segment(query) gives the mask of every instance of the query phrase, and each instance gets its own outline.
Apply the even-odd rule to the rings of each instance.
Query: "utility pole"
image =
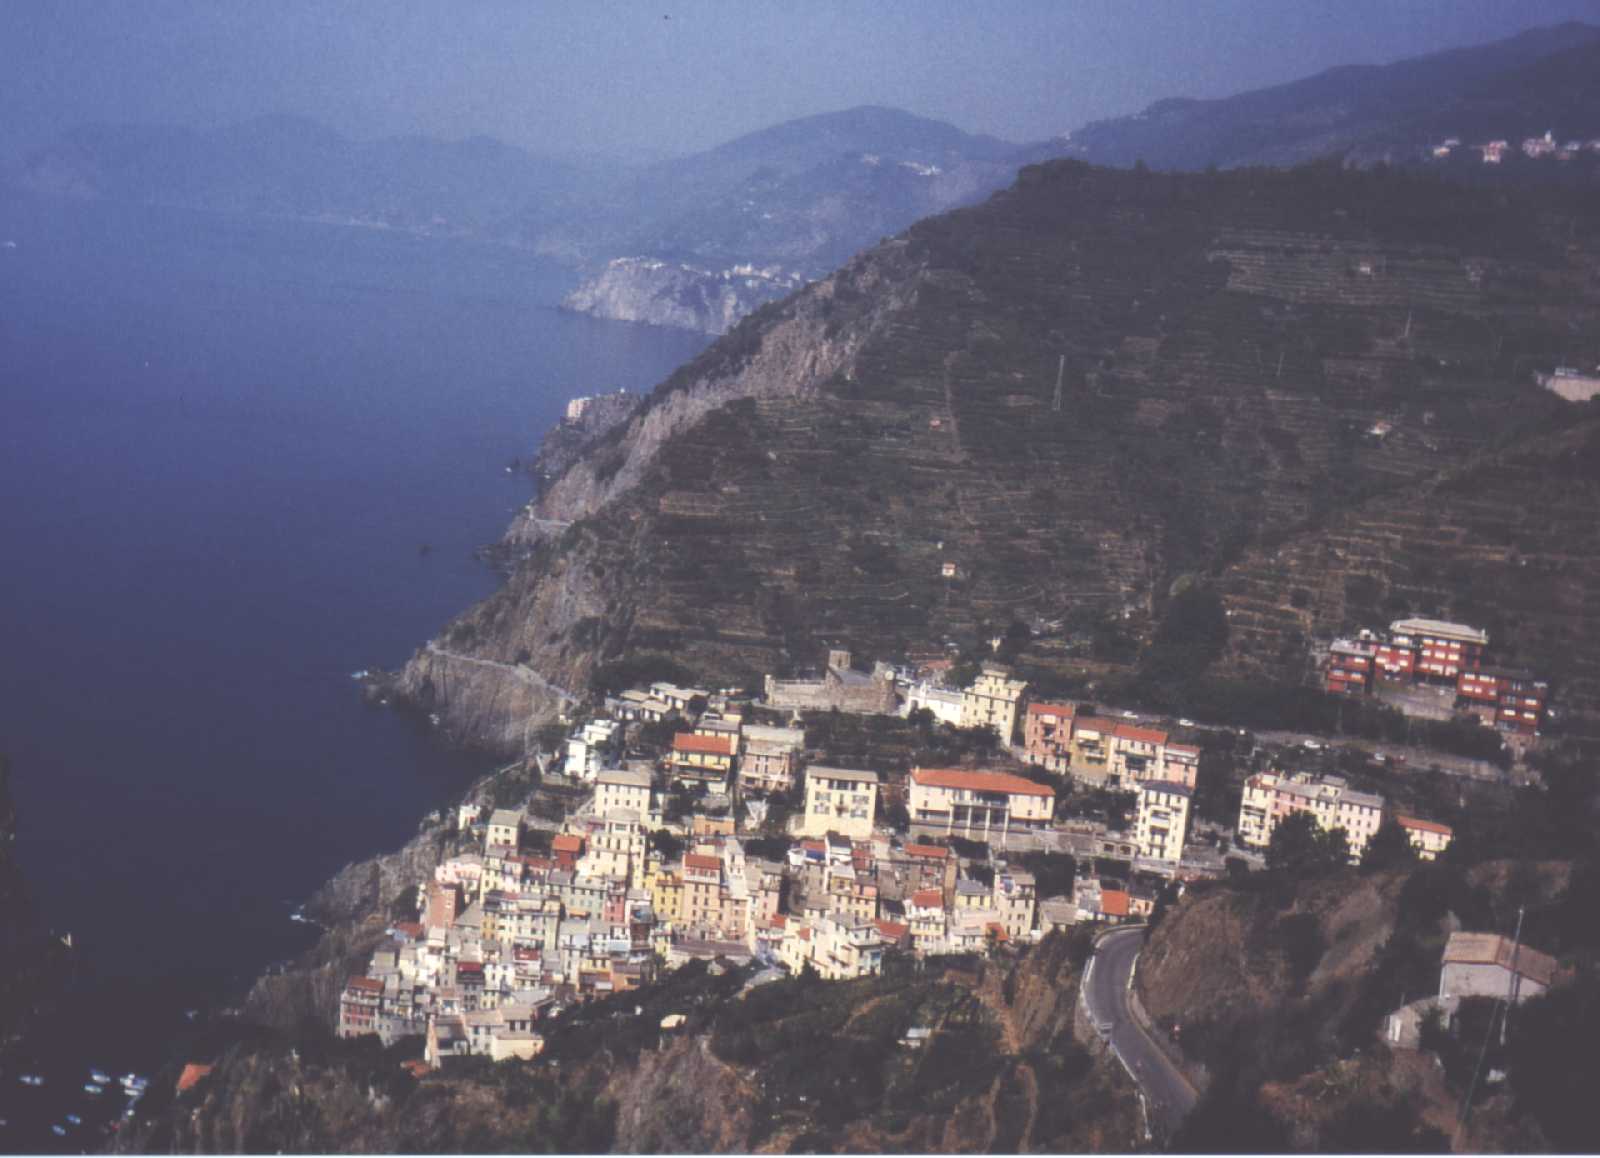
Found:
[[[1525,906],[1519,906],[1518,918],[1510,961],[1510,977],[1508,982],[1507,1007],[1501,1023],[1500,1043],[1503,1049],[1506,1043],[1510,1011],[1515,1006],[1520,988],[1520,976],[1517,969],[1520,946],[1520,935],[1523,924]]]
[[[1055,386],[1052,409],[1056,412],[1060,412],[1062,408],[1062,394],[1065,357],[1064,353],[1060,355],[1058,366],[1058,374]]]

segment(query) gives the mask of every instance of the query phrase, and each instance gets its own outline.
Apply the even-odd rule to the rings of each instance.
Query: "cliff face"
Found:
[[[758,306],[786,295],[800,284],[800,277],[775,267],[759,269],[747,266],[717,272],[651,258],[627,257],[612,259],[599,274],[586,279],[563,300],[566,308],[600,318],[681,328],[716,335],[723,334]]]
[[[1221,574],[1237,631],[1226,661],[1237,671],[1298,674],[1307,647],[1279,600],[1321,631],[1345,627],[1358,605],[1286,588],[1276,545],[1328,540],[1339,519],[1394,497],[1426,493],[1478,462],[1557,438],[1575,409],[1524,380],[1530,364],[1559,360],[1575,339],[1600,344],[1600,291],[1589,274],[1600,253],[1600,212],[1560,189],[1515,196],[1416,177],[1322,169],[1184,176],[1105,171],[1057,162],[1024,170],[1016,187],[979,207],[927,220],[784,301],[763,307],[657,389],[626,422],[592,443],[512,525],[505,545],[523,558],[503,591],[462,616],[407,666],[402,690],[443,716],[457,738],[515,752],[530,713],[548,712],[563,694],[582,696],[600,664],[657,655],[724,686],[813,657],[825,638],[875,656],[996,631],[1015,618],[1105,623],[1147,639],[1178,578]],[[1530,604],[1517,628],[1524,663],[1551,668],[1575,617],[1600,639],[1600,608]],[[1469,548],[1446,583],[1391,586],[1415,613],[1471,616],[1470,589],[1489,556]],[[1382,614],[1383,581],[1353,577],[1341,592],[1377,587],[1358,613]],[[1522,491],[1533,499],[1565,459],[1550,455]],[[1588,550],[1570,569],[1575,584],[1595,576]]]
[[[455,848],[450,824],[430,820],[400,849],[348,865],[321,887],[304,906],[305,915],[323,927],[325,933],[308,953],[283,971],[258,977],[243,1005],[247,1018],[284,1031],[294,1031],[308,1022],[330,1027],[337,1022],[340,991],[351,974],[363,973],[372,952],[385,937],[384,931],[394,919],[412,919],[414,910],[397,916],[396,905],[411,888],[426,885],[435,869]]]

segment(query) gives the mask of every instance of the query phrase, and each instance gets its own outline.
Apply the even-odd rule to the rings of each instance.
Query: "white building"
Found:
[[[924,709],[930,712],[936,721],[959,727],[963,722],[963,706],[965,695],[961,691],[947,688],[925,680],[906,688],[904,709],[906,716],[916,709]]]
[[[1192,790],[1183,783],[1149,779],[1140,783],[1135,836],[1140,856],[1175,863],[1181,860],[1189,822]]]
[[[591,784],[600,771],[615,760],[620,742],[621,724],[617,720],[597,719],[588,722],[568,740],[565,772],[568,777]]]
[[[1009,773],[955,769],[917,768],[912,770],[908,806],[913,824],[941,826],[948,832],[960,831],[965,836],[1048,826],[1053,816],[1054,792],[1048,787]]]
[[[645,818],[651,812],[652,796],[652,778],[648,772],[621,769],[604,769],[595,776],[594,813],[602,818],[617,812],[631,813]]]

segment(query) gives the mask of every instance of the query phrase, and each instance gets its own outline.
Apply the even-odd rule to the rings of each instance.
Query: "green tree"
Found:
[[[1365,871],[1377,871],[1407,867],[1417,863],[1416,852],[1405,830],[1394,819],[1386,819],[1371,839],[1361,859],[1361,868]]]
[[[1294,812],[1280,822],[1274,830],[1266,852],[1268,870],[1281,871],[1292,877],[1314,876],[1342,867],[1348,863],[1349,852],[1348,835],[1341,826],[1324,832],[1309,813]]]

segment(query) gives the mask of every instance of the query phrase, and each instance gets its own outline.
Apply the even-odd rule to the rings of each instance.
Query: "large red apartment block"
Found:
[[[1477,671],[1463,672],[1458,679],[1458,697],[1483,718],[1491,719],[1495,725],[1527,734],[1535,734],[1543,717],[1549,685],[1534,678],[1530,673],[1500,668],[1484,668]]]
[[[1429,619],[1394,620],[1384,639],[1364,630],[1356,640],[1336,640],[1330,647],[1324,674],[1324,688],[1331,693],[1362,694],[1372,691],[1376,680],[1454,684],[1457,694],[1457,707],[1468,710],[1487,723],[1526,734],[1536,734],[1545,711],[1549,685],[1526,672],[1482,666],[1489,640],[1485,631],[1470,626]]]
[[[1364,640],[1338,640],[1331,646],[1326,674],[1326,691],[1342,694],[1363,694],[1371,690],[1376,668],[1377,644]]]

